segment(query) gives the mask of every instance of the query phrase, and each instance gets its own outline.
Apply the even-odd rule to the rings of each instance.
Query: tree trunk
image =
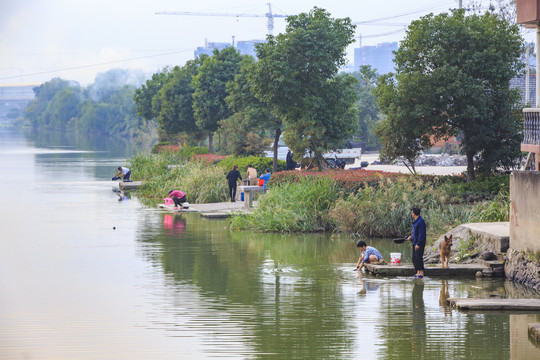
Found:
[[[468,153],[466,154],[467,160],[467,182],[469,182],[475,179],[474,164],[474,153]]]
[[[208,135],[209,147],[209,153],[212,154],[213,152],[213,135],[211,132]]]
[[[273,173],[276,173],[278,168],[278,144],[281,133],[281,129],[277,128],[275,131],[274,147],[273,152],[274,150],[273,157]]]

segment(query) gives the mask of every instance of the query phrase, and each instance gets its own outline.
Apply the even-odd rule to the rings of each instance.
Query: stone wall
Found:
[[[540,172],[536,171],[514,171],[510,177],[510,248],[519,251],[540,252]]]
[[[505,258],[505,274],[508,279],[527,285],[536,290],[540,290],[540,264],[535,261],[530,261],[527,257],[524,252],[518,251],[511,248],[507,252]]]

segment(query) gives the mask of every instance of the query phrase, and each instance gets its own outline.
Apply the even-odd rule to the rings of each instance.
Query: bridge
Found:
[[[10,110],[15,109],[24,109],[30,101],[34,100],[35,96],[33,88],[41,85],[41,83],[28,83],[26,84],[0,84],[0,119],[5,119]]]

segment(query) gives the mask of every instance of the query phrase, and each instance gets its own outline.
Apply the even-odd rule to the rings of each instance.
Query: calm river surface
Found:
[[[353,238],[349,236],[264,234],[227,231],[225,221],[203,220],[196,214],[173,215],[144,207],[134,198],[119,200],[111,180],[117,166],[124,164],[130,152],[116,142],[93,142],[88,139],[72,142],[53,136],[29,136],[15,130],[0,128],[0,359],[453,359],[540,359],[540,351],[527,339],[527,324],[540,321],[540,314],[462,313],[444,307],[446,297],[539,297],[523,287],[503,280],[374,278],[352,271],[358,255]],[[407,260],[410,255],[409,248],[385,240],[372,240],[388,260],[390,252],[400,251]]]

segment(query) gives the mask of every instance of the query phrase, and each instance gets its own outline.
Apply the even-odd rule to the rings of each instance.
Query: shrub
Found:
[[[274,188],[261,198],[258,206],[253,213],[235,214],[230,221],[230,227],[234,229],[252,229],[269,232],[305,232],[321,230],[328,230],[333,227],[327,215],[328,211],[337,199],[337,190],[334,182],[329,179],[321,178],[308,178],[295,183],[284,184]]]
[[[237,165],[241,174],[245,174],[248,165],[251,164],[257,171],[258,175],[264,174],[266,168],[272,169],[273,165],[273,158],[251,156],[245,157],[237,157],[229,156],[217,164],[225,171],[231,170],[234,165]],[[282,160],[278,160],[278,171],[282,171],[286,169],[286,162]]]

